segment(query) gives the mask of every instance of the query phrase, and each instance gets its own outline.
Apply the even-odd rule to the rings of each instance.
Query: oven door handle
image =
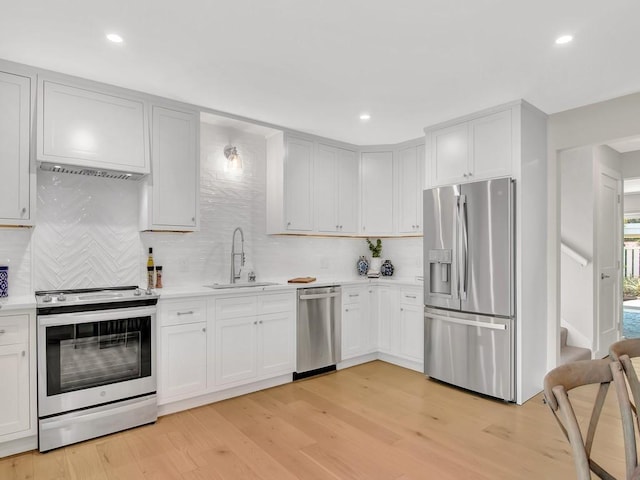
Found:
[[[96,322],[141,317],[152,316],[156,314],[156,307],[134,307],[119,309],[103,310],[96,312],[77,312],[60,314],[44,315],[37,316],[39,326],[55,326]]]

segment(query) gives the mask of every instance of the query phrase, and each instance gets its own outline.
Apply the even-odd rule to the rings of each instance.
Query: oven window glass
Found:
[[[46,327],[47,396],[49,396],[151,376],[151,317],[144,317]]]

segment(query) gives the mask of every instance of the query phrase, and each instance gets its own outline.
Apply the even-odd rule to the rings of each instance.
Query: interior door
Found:
[[[620,200],[621,190],[621,181],[620,174],[601,166],[598,182],[597,213],[598,222],[597,233],[597,297],[597,332],[596,359],[607,355],[609,346],[620,338],[621,312],[620,306],[621,302],[620,288],[621,280],[619,268],[622,254],[621,240],[622,216]]]

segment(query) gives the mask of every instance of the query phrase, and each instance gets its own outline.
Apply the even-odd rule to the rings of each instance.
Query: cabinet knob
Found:
[[[416,229],[419,229],[420,227],[420,225],[416,225]]]
[[[365,231],[366,229],[364,225],[362,228],[362,231]]]
[[[467,178],[468,175],[465,173],[463,175],[464,178]]]
[[[335,226],[337,231],[338,229],[339,231],[340,226],[338,225]]]
[[[21,215],[23,216],[25,215],[27,211],[26,207],[23,207],[21,211]]]
[[[288,228],[291,224],[291,222],[287,222],[287,226]]]
[[[259,322],[255,321],[253,323],[254,325],[258,325],[256,324]]]
[[[206,332],[206,327],[203,327],[202,330],[202,332]]]
[[[24,357],[26,356],[26,352],[24,349],[21,353],[21,356]]]
[[[263,324],[263,321],[261,320],[257,323],[262,324]]]
[[[340,224],[340,230],[344,229],[343,228],[342,224],[341,226]]]
[[[473,175],[470,171],[468,174],[469,178],[470,177]]]
[[[191,221],[192,219],[192,222],[195,222],[195,217],[192,217]]]
[[[5,332],[5,330],[3,329],[1,330],[0,331],[0,335],[4,334]]]
[[[400,311],[404,311],[404,308],[400,308]]]
[[[345,308],[345,312],[348,312],[350,310],[347,308]]]

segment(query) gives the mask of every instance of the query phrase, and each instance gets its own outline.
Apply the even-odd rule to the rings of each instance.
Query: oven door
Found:
[[[66,313],[38,316],[38,378],[39,418],[156,392],[155,333],[155,307],[134,307],[98,311]]]

